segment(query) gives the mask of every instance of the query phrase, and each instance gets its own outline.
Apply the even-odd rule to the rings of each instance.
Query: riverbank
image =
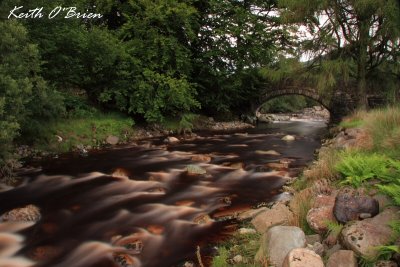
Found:
[[[300,178],[289,182],[285,189],[284,198],[259,209],[254,210],[242,216],[243,220],[242,225],[246,230],[239,230],[233,238],[218,247],[219,255],[214,258],[213,266],[224,266],[228,263],[234,266],[328,266],[347,266],[352,267],[363,266],[395,266],[399,265],[400,223],[399,207],[400,203],[400,137],[400,108],[386,108],[388,109],[356,113],[344,119],[338,127],[331,129],[332,138],[324,142],[323,146],[318,152],[318,160],[305,170]],[[242,233],[253,233],[253,236],[246,235]],[[295,259],[304,263],[300,265]]]

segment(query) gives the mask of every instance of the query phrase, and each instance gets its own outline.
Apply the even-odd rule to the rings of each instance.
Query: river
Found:
[[[35,260],[40,267],[98,267],[129,266],[162,267],[180,266],[187,260],[196,261],[195,248],[200,245],[203,255],[209,255],[214,244],[234,231],[237,223],[233,215],[262,203],[270,202],[279,196],[280,189],[289,176],[294,177],[314,158],[314,150],[320,147],[320,140],[326,131],[326,123],[318,121],[291,121],[263,125],[237,133],[199,133],[197,137],[172,144],[166,144],[159,138],[144,140],[134,145],[119,146],[111,149],[90,152],[85,158],[77,154],[67,154],[40,163],[41,169],[25,173],[26,183],[12,190],[0,193],[0,214],[17,207],[33,204],[40,208],[42,220],[32,225],[0,224],[0,246],[14,248],[7,254],[0,250],[0,263],[12,260],[22,263],[15,255]],[[286,134],[296,135],[296,140],[290,142],[280,140]],[[279,162],[287,165],[274,170],[267,164]],[[188,167],[206,173],[197,175],[184,170]]]

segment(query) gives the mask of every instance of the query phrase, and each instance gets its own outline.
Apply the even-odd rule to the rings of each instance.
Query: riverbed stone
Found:
[[[199,166],[195,165],[187,165],[186,169],[185,169],[189,175],[200,175],[205,174],[208,172],[205,169]]]
[[[282,155],[280,153],[274,150],[256,150],[256,152],[254,153],[261,155],[265,155],[278,156]]]
[[[295,136],[291,135],[287,135],[281,138],[283,139],[280,140],[287,141],[294,141],[295,140]]]
[[[116,136],[111,135],[106,138],[106,143],[110,145],[117,145],[119,142],[119,138]]]
[[[359,255],[372,258],[377,255],[377,251],[376,247],[387,244],[392,239],[393,231],[390,225],[391,221],[400,220],[400,209],[396,207],[389,207],[379,214],[372,218],[367,219],[346,224],[341,233],[341,237],[343,241],[344,246],[354,251]]]
[[[211,157],[207,155],[203,155],[199,154],[200,155],[195,155],[191,157],[191,160],[194,161],[201,162],[205,162],[207,163],[211,161]]]
[[[180,141],[178,138],[171,136],[167,137],[165,140],[164,138],[164,143],[168,143],[171,144],[176,143]]]
[[[351,250],[338,250],[331,255],[328,260],[326,267],[357,267],[357,259],[355,253]]]
[[[310,250],[305,248],[298,248],[291,250],[287,255],[284,261],[283,266],[284,267],[306,267],[304,266],[311,267],[324,267],[323,261],[322,260],[320,256],[313,251]]]
[[[349,188],[345,188],[339,192],[336,198],[334,209],[334,214],[336,218],[339,222],[345,223],[351,221],[360,219],[360,215],[364,213],[369,214],[373,217],[379,213],[379,202],[375,199],[369,196],[364,195],[358,191],[354,189]]]
[[[303,231],[298,227],[292,226],[274,226],[264,233],[261,239],[261,245],[255,257],[257,262],[264,262],[267,258],[269,264],[277,267],[281,267],[287,254],[293,249],[298,248],[304,248],[306,245],[305,235]]]
[[[9,211],[5,213],[0,216],[0,222],[36,222],[40,220],[41,219],[41,215],[39,207],[36,206],[31,204],[24,207],[14,209]]]
[[[286,205],[280,203],[275,204],[271,209],[268,209],[260,213],[253,218],[251,222],[255,228],[259,233],[263,233],[269,228],[276,225],[288,225],[291,220],[292,222],[293,218],[293,214]]]

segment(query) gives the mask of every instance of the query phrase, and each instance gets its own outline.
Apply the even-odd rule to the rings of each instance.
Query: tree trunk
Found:
[[[365,109],[368,107],[367,96],[367,84],[366,79],[368,50],[369,28],[368,20],[365,19],[360,21],[359,34],[359,52],[358,65],[357,86],[358,108]]]

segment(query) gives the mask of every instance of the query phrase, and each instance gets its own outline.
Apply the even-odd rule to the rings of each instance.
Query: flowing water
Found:
[[[31,261],[35,262],[35,266],[58,267],[89,267],[136,266],[161,267],[180,266],[187,260],[195,260],[196,247],[200,246],[203,255],[210,255],[213,245],[234,231],[237,223],[233,215],[259,204],[274,200],[279,194],[281,186],[287,181],[288,176],[296,176],[302,168],[312,160],[314,150],[320,146],[320,139],[326,130],[325,122],[297,121],[276,123],[237,133],[200,133],[197,137],[174,144],[164,144],[161,139],[149,139],[134,145],[117,147],[112,149],[91,152],[85,157],[75,154],[67,154],[41,163],[42,169],[26,173],[27,182],[14,189],[0,193],[0,214],[15,208],[32,204],[40,208],[41,218],[37,223],[0,223],[0,266],[31,266]],[[286,134],[295,134],[297,140],[290,142],[280,140]],[[205,173],[196,175],[189,171],[194,168]],[[270,163],[277,163],[278,170],[272,170]]]

